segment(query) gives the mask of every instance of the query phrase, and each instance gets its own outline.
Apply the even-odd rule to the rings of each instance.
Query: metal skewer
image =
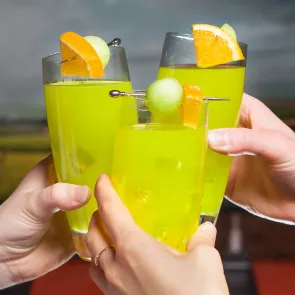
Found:
[[[146,91],[144,90],[134,90],[134,92],[132,93],[122,92],[118,90],[112,90],[109,92],[109,96],[113,98],[120,97],[135,97],[144,98],[146,95]],[[205,97],[202,99],[210,101],[229,101],[231,100],[227,98],[211,97]]]
[[[121,43],[121,39],[119,38],[114,38],[111,42],[107,44],[109,47],[112,46],[119,46]]]
[[[121,39],[119,38],[114,38],[112,41],[107,44],[109,47],[114,46],[119,46],[121,43]],[[67,62],[75,60],[77,58],[74,56],[65,60],[63,60],[59,63],[61,64],[65,62]]]

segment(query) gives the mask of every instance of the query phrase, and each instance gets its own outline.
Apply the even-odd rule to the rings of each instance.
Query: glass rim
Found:
[[[205,105],[209,104],[209,100],[205,99],[201,99],[203,100],[202,101],[197,103],[201,105]],[[152,101],[148,99],[136,98],[135,97],[136,102],[137,100],[140,101],[146,101],[144,102]],[[184,102],[181,102],[177,104],[177,106],[181,106],[184,105]],[[215,100],[217,101],[211,101],[214,102],[222,102],[224,101],[219,101]]]
[[[204,123],[204,125],[199,126],[195,127],[191,127],[184,124],[177,123],[173,124],[167,124],[151,122],[147,122],[143,123],[139,123],[129,124],[124,125],[119,129],[133,129],[138,128],[137,132],[138,131],[150,131],[148,130],[143,130],[147,127],[166,127],[163,129],[168,131],[172,129],[174,130],[172,131],[179,130],[188,129],[195,130],[208,129],[208,124]],[[207,138],[207,134],[205,134],[206,139]]]
[[[166,36],[169,35],[177,37],[177,36],[182,37],[187,37],[187,40],[190,41],[190,40],[193,41],[193,34],[187,33],[183,33],[172,31],[171,32],[167,32],[166,35]],[[248,46],[247,43],[243,42],[236,42],[241,46],[246,47]]]
[[[57,56],[61,54],[60,52],[55,52],[46,56],[42,57],[42,63],[55,64],[60,64],[60,61],[54,61],[46,60],[51,58]],[[111,52],[110,57],[111,56],[116,55],[120,53],[125,51],[125,48],[121,46],[111,46],[110,51],[111,51],[111,47],[113,49],[119,49],[115,51],[118,51],[113,53]]]
[[[151,101],[149,100],[142,99],[138,98],[135,98],[136,103],[137,105],[136,107],[138,111],[143,112],[148,112],[152,113],[152,112],[147,106],[148,101]],[[206,108],[206,113],[208,113],[209,100],[203,100],[197,104],[194,108],[194,109],[201,108]],[[176,105],[177,106],[175,107],[179,109],[180,112],[180,109],[182,107],[186,108],[184,102],[181,102]],[[169,113],[168,113],[164,114],[161,115],[167,115],[169,116]],[[173,114],[173,112],[170,113],[171,114]]]

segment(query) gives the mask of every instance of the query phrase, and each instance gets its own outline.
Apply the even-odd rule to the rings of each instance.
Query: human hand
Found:
[[[34,279],[60,266],[73,256],[75,252],[70,232],[64,214],[60,210],[66,211],[76,209],[84,205],[89,200],[90,192],[87,187],[58,183],[50,186],[50,174],[53,168],[52,159],[49,157],[44,160],[35,166],[23,180],[15,191],[0,207],[0,289],[19,283]]]
[[[288,221],[295,222],[295,133],[277,117],[260,101],[244,93],[241,109],[240,118],[240,128],[214,130],[209,132],[209,147],[215,151],[227,155],[234,155],[239,156],[234,158],[232,167],[226,192],[226,196],[231,200],[239,204],[252,213],[265,216],[282,221]]]
[[[139,228],[135,223],[129,212],[120,199],[107,176],[101,176],[97,184],[95,193],[100,210],[93,215],[86,238],[86,244],[92,256],[91,277],[106,295],[136,295],[140,294],[149,295],[177,295],[182,294],[191,295],[218,295],[229,294],[225,279],[220,255],[214,247],[216,235],[216,229],[212,224],[206,223],[200,226],[197,232],[189,241],[187,253],[182,254],[158,241]],[[105,234],[106,230],[115,247],[115,252],[111,249],[104,251],[98,259],[97,255],[109,246],[111,242]]]

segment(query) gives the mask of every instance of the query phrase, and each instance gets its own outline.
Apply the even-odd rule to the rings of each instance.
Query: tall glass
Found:
[[[166,34],[158,75],[158,79],[166,77],[174,77],[182,84],[193,84],[200,87],[204,96],[210,96],[230,99],[230,101],[222,101],[209,104],[209,129],[236,127],[238,123],[239,113],[244,87],[246,64],[246,60],[242,61],[234,62],[210,68],[198,68],[196,65],[196,54],[194,44],[193,36],[188,34],[175,33],[171,32]],[[225,191],[232,160],[231,157],[221,155],[209,150],[206,162],[206,175],[201,217],[201,222],[208,221],[215,222],[218,215]],[[247,44],[239,43],[245,58],[247,54]]]
[[[129,98],[122,98],[114,99],[109,96],[109,90],[119,88],[123,91],[131,91],[132,87],[124,48],[118,47],[110,47],[111,55],[110,61],[105,69],[105,76],[100,79],[91,79],[83,77],[65,77],[60,74],[61,62],[60,54],[54,54],[43,59],[43,77],[47,117],[52,151],[58,180],[62,182],[89,186],[92,190],[100,173],[111,173],[115,135],[119,126],[137,122],[136,102]],[[97,209],[96,200],[92,196],[90,201],[82,208],[67,213],[68,223],[73,235],[73,239],[79,256],[84,259],[89,260],[90,256],[84,244],[84,240],[92,214]],[[129,106],[133,104],[133,109]]]
[[[155,119],[151,120],[151,113],[140,103],[138,104],[139,120],[137,124],[127,124],[119,129],[116,138],[112,178],[113,183],[119,195],[130,211],[136,223],[145,231],[164,243],[182,252],[186,250],[187,241],[198,227],[200,217],[201,203],[203,194],[205,157],[207,149],[207,102],[203,102],[197,128],[184,127],[180,122],[166,124]]]

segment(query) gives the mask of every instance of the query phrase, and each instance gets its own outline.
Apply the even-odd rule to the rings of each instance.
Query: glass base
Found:
[[[217,219],[218,216],[214,215],[216,216],[205,215],[201,214],[200,220],[200,224],[202,224],[206,222],[210,222],[214,224],[215,225],[216,225]]]
[[[86,246],[85,241],[86,234],[72,231],[73,242],[79,256],[79,257],[85,261],[91,262],[91,256]]]

